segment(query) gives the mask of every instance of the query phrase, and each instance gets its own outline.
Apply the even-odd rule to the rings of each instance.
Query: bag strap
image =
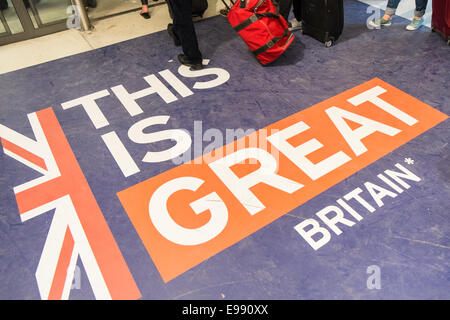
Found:
[[[271,48],[281,40],[286,37],[289,33],[289,31],[290,30],[286,29],[281,37],[275,37],[259,48],[252,51],[252,52],[255,56],[259,55],[263,53]],[[293,34],[292,33],[290,37],[292,37]]]
[[[242,22],[234,27],[234,30],[237,32],[239,32],[260,19],[256,14],[254,14],[247,19]]]
[[[263,13],[259,13],[262,15],[266,17],[270,17],[279,18],[280,16],[280,10],[278,1],[268,0],[271,1],[274,6],[275,6],[276,10],[276,14],[275,14],[271,12]],[[255,6],[255,11],[259,8],[259,4],[256,8]],[[266,0],[264,0],[265,3]]]
[[[276,14],[271,12],[259,13],[256,12],[260,5],[266,1],[267,0],[261,0],[259,4],[255,7],[254,14],[236,26],[234,28],[236,32],[239,32],[247,27],[251,24],[255,22],[264,17],[270,18],[274,18],[278,19],[280,16],[279,11],[279,7],[278,3],[274,2],[276,3],[271,2],[274,4],[276,8]],[[240,4],[241,6],[244,1],[245,4],[245,0],[240,0]]]
[[[265,13],[258,13],[256,12],[262,4],[269,0],[260,0],[253,10],[254,13],[256,14],[260,14],[266,17],[273,17],[278,18],[279,16],[279,5],[278,1],[276,1],[270,0],[275,7],[276,9],[276,14],[270,13],[271,12]],[[246,0],[240,0],[240,5],[239,7],[243,9],[246,8]]]

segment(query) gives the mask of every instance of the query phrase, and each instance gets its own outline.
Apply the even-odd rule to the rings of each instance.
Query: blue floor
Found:
[[[205,90],[192,90],[194,94],[168,104],[154,95],[139,99],[144,112],[134,117],[128,115],[109,88],[122,84],[130,93],[146,88],[144,77],[168,69],[177,74],[179,48],[174,47],[166,32],[161,32],[0,76],[0,123],[29,137],[34,137],[26,114],[52,107],[140,291],[143,299],[450,299],[450,146],[450,128],[448,120],[443,122],[253,234],[168,282],[164,282],[117,197],[116,193],[176,166],[173,162],[138,163],[140,172],[125,179],[100,136],[114,130],[136,160],[142,159],[149,147],[126,140],[128,129],[139,120],[156,115],[170,115],[170,120],[164,128],[184,128],[193,134],[195,121],[202,121],[203,129],[215,128],[223,132],[228,128],[259,129],[377,77],[442,112],[450,115],[450,49],[438,35],[425,28],[415,32],[404,31],[407,20],[395,17],[391,27],[379,30],[367,30],[366,5],[355,1],[345,1],[345,27],[341,39],[331,48],[299,32],[290,48],[272,65],[262,68],[222,15],[195,23],[201,50],[210,67],[222,68],[228,71],[231,79],[218,87]],[[40,299],[35,274],[53,215],[52,211],[22,223],[12,188],[39,176],[0,151],[0,299]],[[329,244],[315,252],[292,227],[367,181],[374,181],[377,174],[404,162],[405,157],[413,159],[415,165],[408,167],[423,179],[394,199],[385,200],[385,205],[351,228],[345,228],[342,235],[333,237]],[[99,104],[110,125],[96,129],[82,108],[63,110],[62,103],[106,88],[111,95],[101,99]],[[95,299],[82,263],[78,259],[79,277],[70,294],[70,299]],[[381,288],[369,288],[370,266],[379,266]],[[182,78],[190,89],[199,78]],[[155,151],[168,145],[161,143],[152,145]],[[201,81],[215,78],[207,75]]]

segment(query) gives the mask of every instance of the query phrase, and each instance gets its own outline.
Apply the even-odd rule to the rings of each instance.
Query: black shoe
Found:
[[[173,24],[168,24],[167,29],[169,35],[173,40],[175,46],[181,46],[181,42],[177,35],[175,33],[173,29]]]
[[[195,61],[190,59],[183,54],[179,54],[178,57],[178,61],[179,59],[180,63],[186,66],[190,67],[194,70],[199,70],[203,69],[202,60],[198,61]]]
[[[140,15],[145,19],[150,19],[150,17],[151,17],[149,12],[140,12]]]

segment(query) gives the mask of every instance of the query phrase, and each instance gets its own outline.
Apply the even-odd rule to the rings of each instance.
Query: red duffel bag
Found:
[[[261,64],[265,65],[274,61],[287,49],[292,42],[294,38],[293,34],[288,30],[288,25],[284,18],[279,14],[278,7],[270,0],[238,0],[233,6],[227,16],[231,25],[245,42]]]
[[[448,45],[450,45],[450,0],[433,0],[432,7],[432,30],[440,33],[444,38]]]

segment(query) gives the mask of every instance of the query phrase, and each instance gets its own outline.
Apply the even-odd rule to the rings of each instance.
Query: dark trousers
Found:
[[[280,13],[287,22],[292,7],[294,15],[297,20],[300,21],[302,20],[302,15],[301,0],[278,0],[279,7]]]
[[[173,30],[176,35],[180,40],[181,42],[184,55],[191,60],[196,63],[202,63],[202,55],[199,49],[198,44],[197,38],[194,26],[192,19],[192,0],[168,0],[168,4],[171,8],[173,19]]]

